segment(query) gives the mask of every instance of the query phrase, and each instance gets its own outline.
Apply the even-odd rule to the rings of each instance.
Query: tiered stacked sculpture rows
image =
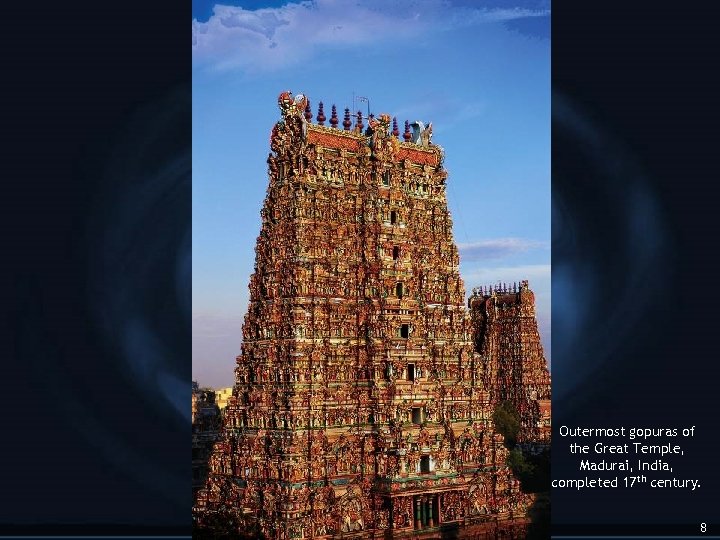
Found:
[[[510,402],[520,415],[522,423],[517,441],[528,444],[549,443],[551,434],[550,415],[551,390],[549,373],[540,338],[535,311],[535,298],[526,281],[521,281],[519,288],[516,284],[511,288],[506,285],[497,286],[487,289],[474,289],[469,303],[473,324],[474,340],[482,362],[483,384],[490,390],[492,403]]]
[[[224,430],[210,462],[210,479],[196,501],[196,518],[201,523],[214,513],[234,514],[239,521],[270,538],[345,538],[394,537],[493,522],[511,516],[522,516],[532,498],[522,493],[505,462],[507,453],[501,436],[493,431],[491,394],[485,364],[475,350],[473,325],[464,304],[465,295],[445,192],[447,174],[442,165],[442,149],[430,143],[427,129],[417,143],[401,142],[390,133],[390,116],[370,117],[370,128],[349,130],[348,111],[344,130],[309,123],[307,98],[286,93],[280,95],[281,120],[273,130],[268,161],[270,178],[256,250],[256,266],[250,282],[250,304],[243,327],[242,353],[237,359],[235,394],[227,408]]]

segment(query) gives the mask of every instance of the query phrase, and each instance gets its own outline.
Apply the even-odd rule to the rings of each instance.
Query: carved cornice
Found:
[[[368,137],[355,131],[350,131],[321,126],[310,123],[307,127],[307,143],[327,148],[340,149],[357,153],[365,153],[369,151]],[[406,160],[417,165],[428,165],[432,167],[437,167],[441,164],[442,149],[438,146],[422,147],[414,143],[398,142],[398,149],[394,161],[399,162]]]

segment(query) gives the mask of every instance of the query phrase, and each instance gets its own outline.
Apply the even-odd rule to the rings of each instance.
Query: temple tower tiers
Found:
[[[255,270],[250,280],[250,305],[244,322],[242,352],[237,359],[236,384],[226,412],[224,428],[211,459],[208,484],[198,497],[195,514],[200,523],[215,513],[234,514],[248,531],[254,527],[268,538],[319,538],[422,537],[442,527],[478,527],[514,516],[508,523],[518,523],[533,498],[523,494],[505,463],[507,451],[492,425],[493,383],[499,376],[476,349],[476,332],[464,304],[465,295],[447,202],[442,148],[430,142],[433,126],[406,122],[402,143],[397,122],[387,115],[365,118],[346,109],[342,120],[333,105],[328,127],[322,103],[314,125],[310,104],[306,97],[285,92],[278,98],[282,117],[272,130],[268,187],[257,244]]]
[[[506,284],[474,289],[469,301],[474,339],[482,368],[484,386],[489,389],[491,402],[496,405],[509,400],[521,416],[522,428],[518,437],[518,442],[530,444],[549,444],[551,435],[550,413],[551,397],[551,381],[537,325],[534,293],[530,290],[527,280],[510,286]]]

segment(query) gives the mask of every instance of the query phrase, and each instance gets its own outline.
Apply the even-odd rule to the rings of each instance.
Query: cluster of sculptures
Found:
[[[250,281],[250,304],[244,321],[242,351],[237,359],[235,392],[226,410],[224,429],[211,461],[208,485],[198,496],[194,515],[199,522],[220,509],[233,511],[240,521],[272,538],[328,538],[390,529],[397,538],[449,523],[465,526],[523,515],[532,498],[523,494],[506,463],[507,450],[493,426],[492,413],[500,400],[513,399],[521,413],[528,438],[541,433],[538,400],[549,398],[549,380],[527,287],[520,290],[516,307],[496,297],[472,296],[468,313],[446,197],[442,149],[431,143],[432,125],[406,124],[405,140],[400,142],[397,122],[385,114],[369,118],[366,130],[359,112],[353,130],[347,111],[341,130],[334,105],[329,128],[321,105],[314,125],[308,97],[285,92],[278,97],[282,118],[272,130],[268,168],[270,178],[257,245],[255,270]],[[520,356],[498,357],[506,342],[525,350]]]

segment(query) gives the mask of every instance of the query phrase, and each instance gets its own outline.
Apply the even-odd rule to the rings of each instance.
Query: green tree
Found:
[[[528,512],[531,522],[525,536],[526,540],[545,540],[551,537],[551,509],[550,496],[549,491],[538,494],[537,499]]]
[[[495,426],[495,430],[504,436],[505,440],[505,446],[510,449],[514,448],[521,427],[520,416],[517,410],[510,401],[504,401],[496,407],[493,416],[493,421]]]
[[[522,490],[527,493],[536,493],[549,491],[550,487],[550,454],[549,450],[536,454],[526,454],[518,447],[510,451],[507,460],[507,464],[512,470],[514,475],[521,483]]]
[[[515,448],[508,453],[507,464],[512,470],[514,475],[520,480],[522,484],[525,484],[525,479],[533,473],[534,468],[531,463],[528,462],[523,453],[519,448]]]

